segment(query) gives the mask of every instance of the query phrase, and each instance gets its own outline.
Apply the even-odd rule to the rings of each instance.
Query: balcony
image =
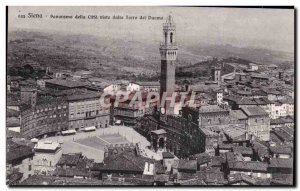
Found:
[[[160,49],[166,49],[171,50],[169,49],[173,50],[177,50],[178,48],[176,43],[170,44],[160,43]]]

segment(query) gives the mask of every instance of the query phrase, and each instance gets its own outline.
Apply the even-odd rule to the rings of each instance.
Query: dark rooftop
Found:
[[[269,167],[276,168],[288,168],[292,169],[293,167],[293,158],[271,158],[270,161]]]
[[[164,159],[168,159],[166,158],[171,159],[176,157],[171,153],[169,152],[163,152],[162,155]]]
[[[195,160],[179,160],[178,169],[179,170],[191,170],[196,171],[197,169],[197,161]]]
[[[258,106],[253,106],[249,107],[243,107],[241,108],[247,116],[268,116],[268,113],[262,108]]]
[[[50,79],[52,80],[47,80],[46,83],[47,85],[47,83],[56,85],[61,86],[67,87],[70,88],[83,87],[87,84],[81,82],[68,80],[56,79]]]
[[[274,146],[269,148],[271,153],[276,154],[287,154],[289,155],[293,153],[293,148],[291,146],[285,145],[276,145],[278,146]]]
[[[267,171],[268,164],[263,162],[255,161],[232,161],[228,163],[229,167],[230,170],[234,170],[249,171]]]

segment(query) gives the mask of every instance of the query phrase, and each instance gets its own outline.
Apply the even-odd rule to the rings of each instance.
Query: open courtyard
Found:
[[[129,127],[121,126],[109,126],[111,127],[100,129],[96,129],[95,131],[87,132],[79,132],[73,135],[49,137],[41,140],[42,141],[50,141],[57,142],[61,143],[61,148],[62,146],[63,153],[78,153],[80,152],[87,157],[96,161],[94,162],[102,162],[104,155],[104,150],[105,146],[114,145],[118,144],[119,145],[123,144],[138,143],[140,144],[141,148],[145,148],[151,145],[148,140],[144,137],[138,133],[133,129]]]

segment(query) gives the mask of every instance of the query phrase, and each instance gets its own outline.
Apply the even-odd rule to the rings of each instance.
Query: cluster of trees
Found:
[[[11,76],[20,76],[24,78],[25,79],[30,79],[28,78],[36,79],[40,78],[44,76],[46,72],[47,71],[42,69],[38,70],[34,70],[32,66],[28,64],[21,67],[11,67],[7,69],[7,74]]]

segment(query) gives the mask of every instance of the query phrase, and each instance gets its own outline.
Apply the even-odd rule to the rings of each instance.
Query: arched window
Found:
[[[219,124],[221,124],[221,119],[219,117],[218,122],[219,120]]]
[[[208,119],[208,124],[211,124],[211,119]]]
[[[170,43],[173,43],[173,33],[171,31],[170,36]]]
[[[165,32],[165,43],[167,43],[167,32]]]

